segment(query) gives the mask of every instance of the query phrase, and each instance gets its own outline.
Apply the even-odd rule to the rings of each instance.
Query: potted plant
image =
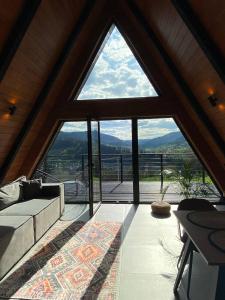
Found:
[[[213,188],[211,188],[209,184],[204,183],[200,183],[197,179],[196,181],[195,175],[193,171],[194,167],[193,162],[190,160],[183,162],[183,166],[179,170],[167,169],[163,171],[165,175],[172,179],[171,183],[170,184],[175,186],[177,193],[185,199],[194,197],[198,198],[199,197],[205,197],[209,195],[209,194],[213,194],[218,197],[220,197]],[[166,189],[165,193],[168,190]]]
[[[161,194],[161,198],[160,201],[156,201],[151,204],[151,208],[153,213],[155,214],[162,215],[169,215],[170,213],[171,206],[168,202],[164,201],[164,198],[167,191],[170,185],[166,185],[162,190],[160,194]]]
[[[210,185],[205,183],[201,183],[195,179],[195,175],[193,171],[194,167],[192,161],[188,160],[183,162],[183,167],[178,170],[170,169],[166,169],[162,172],[165,176],[169,176],[171,183],[167,185],[162,189],[161,193],[161,200],[151,203],[152,212],[158,214],[169,214],[170,210],[170,204],[164,201],[165,195],[170,185],[176,186],[177,193],[185,199],[194,197],[198,198],[199,197],[205,197],[210,194],[214,194],[215,196],[220,197],[220,196],[214,189],[210,187]]]

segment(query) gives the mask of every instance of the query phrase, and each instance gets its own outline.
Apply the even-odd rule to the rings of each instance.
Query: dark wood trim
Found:
[[[215,127],[212,124],[210,120],[207,115],[202,108],[197,99],[194,95],[192,91],[178,70],[176,66],[170,57],[153,31],[150,27],[145,17],[144,17],[136,3],[132,0],[128,0],[128,6],[130,10],[151,40],[155,45],[164,61],[167,65],[180,87],[192,106],[192,107],[203,123],[208,130],[222,152],[224,152],[225,147],[225,143]]]
[[[106,25],[102,33],[93,49],[92,53],[88,60],[88,62],[83,70],[81,75],[78,80],[74,83],[74,86],[69,100],[72,101],[78,100],[77,99],[79,95],[90,75],[102,51],[102,50],[107,42],[107,38],[108,34],[110,34],[113,28],[112,29],[113,22],[110,18],[106,24]]]
[[[26,0],[23,7],[22,11],[18,18],[0,54],[0,82],[1,82],[19,46],[37,10],[41,2],[41,0]]]
[[[29,175],[27,172],[26,176],[29,178],[32,178],[39,164],[43,161],[45,157],[48,153],[50,149],[54,143],[63,125],[63,122],[57,120],[55,126],[53,126],[54,130],[52,132],[51,137],[47,143],[48,144],[44,147],[44,151],[42,151],[40,156],[38,160],[32,165],[32,170],[31,168]],[[55,123],[53,122],[55,121],[51,120],[52,123]]]
[[[195,38],[209,60],[220,77],[225,84],[225,57],[215,43],[211,38],[202,24],[193,10],[188,1],[184,0],[180,1],[181,0],[171,0],[174,6],[189,29]]]
[[[95,4],[95,0],[88,0],[82,11],[78,20],[65,45],[65,46],[60,55],[41,91],[37,98],[35,103],[23,126],[5,160],[1,168],[0,175],[0,181],[3,179],[11,163],[15,157],[21,145],[29,131],[33,123],[52,87],[57,78],[58,75],[72,48],[84,25],[91,12],[92,9]]]
[[[105,5],[102,7],[101,1],[97,1],[93,13],[92,18],[90,18],[90,22],[86,22],[85,30],[89,29],[88,30],[88,34],[89,35],[85,34],[85,38],[83,37],[86,41],[83,45],[83,50],[78,56],[76,55],[71,67],[72,69],[76,69],[76,72],[72,71],[68,77],[66,82],[61,92],[58,97],[61,103],[66,102],[77,102],[73,100],[78,96],[80,91],[85,83],[86,77],[88,77],[88,72],[91,67],[93,62],[104,39],[112,23],[111,19],[110,10],[108,7],[108,1],[106,8]],[[97,22],[94,21],[95,25],[93,27],[93,15],[98,14],[103,11],[105,12],[100,14],[101,18],[97,17]],[[81,40],[82,38],[82,32],[81,34]]]
[[[116,99],[100,100],[97,101],[93,100],[78,101],[63,103],[59,106],[57,108],[54,112],[56,119],[67,120],[84,120],[90,117],[97,120],[127,118],[143,117],[151,115],[155,117],[160,116],[167,116],[174,115],[174,109],[172,105],[172,99],[165,97],[159,98],[153,97],[151,98],[142,98],[126,99],[122,99],[114,100]]]

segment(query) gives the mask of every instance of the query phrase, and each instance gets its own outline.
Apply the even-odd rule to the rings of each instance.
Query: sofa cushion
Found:
[[[60,196],[55,198],[37,199],[32,199],[28,201],[22,202],[17,203],[7,208],[2,211],[0,211],[0,215],[9,216],[33,216],[34,220],[34,226],[35,240],[37,241],[56,221],[60,216]]]
[[[10,231],[14,231],[16,229],[21,226],[30,219],[32,219],[32,217],[30,216],[0,216],[0,238],[1,238],[5,235],[7,235]],[[7,231],[6,228],[9,228]]]
[[[23,200],[27,200],[40,197],[42,193],[42,188],[41,183],[43,182],[39,179],[34,179],[36,180],[22,181],[23,199]]]
[[[0,216],[0,246],[1,244],[0,251],[0,279],[7,273],[32,246],[34,243],[33,218],[29,216]]]
[[[36,198],[37,199],[32,199],[28,201],[20,202],[17,203],[11,206],[4,209],[5,210],[0,211],[0,215],[9,216],[34,216],[44,209],[53,202],[55,201],[55,198],[38,199]]]
[[[1,210],[19,201],[22,197],[21,187],[20,182],[14,182],[0,188],[0,210]]]

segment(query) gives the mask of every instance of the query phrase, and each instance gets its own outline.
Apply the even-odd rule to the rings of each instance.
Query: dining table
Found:
[[[181,281],[184,269],[191,251],[195,249],[200,253],[207,265],[212,266],[218,266],[218,275],[215,290],[215,300],[225,300],[225,211],[187,211],[173,211],[180,224],[182,225],[183,229],[187,234],[187,238],[185,242],[180,264],[174,286],[174,293],[177,293],[178,287]]]

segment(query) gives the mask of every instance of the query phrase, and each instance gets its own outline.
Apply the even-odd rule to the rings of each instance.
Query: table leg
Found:
[[[216,291],[215,300],[224,300],[225,298],[225,267],[223,266],[222,268],[222,266],[218,268],[218,275]]]
[[[175,292],[173,293],[177,293],[177,290],[181,280],[184,269],[188,259],[189,255],[192,250],[192,243],[189,237],[188,236],[186,243],[185,241],[185,246],[181,260],[179,270],[178,268],[178,273],[176,278],[173,291]]]

